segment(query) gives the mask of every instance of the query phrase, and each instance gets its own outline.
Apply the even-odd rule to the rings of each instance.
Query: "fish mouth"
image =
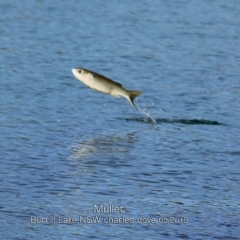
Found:
[[[72,68],[72,72],[75,77],[77,78],[78,72],[79,71],[75,68]]]

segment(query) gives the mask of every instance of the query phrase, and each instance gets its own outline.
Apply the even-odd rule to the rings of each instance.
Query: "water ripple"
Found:
[[[201,119],[170,119],[162,118],[164,119],[157,118],[159,119],[155,119],[155,120],[157,124],[164,123],[177,124],[175,123],[190,125],[225,125],[221,123],[217,121],[216,121]],[[124,120],[128,121],[132,121],[144,123],[153,124],[152,119],[148,118],[124,118]],[[122,119],[121,117],[120,119]]]

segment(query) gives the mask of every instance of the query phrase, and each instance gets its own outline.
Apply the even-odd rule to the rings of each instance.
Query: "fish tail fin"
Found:
[[[129,102],[130,102],[133,107],[135,107],[134,100],[135,98],[142,94],[142,92],[137,90],[132,90],[134,91],[128,91],[128,95],[127,98]]]

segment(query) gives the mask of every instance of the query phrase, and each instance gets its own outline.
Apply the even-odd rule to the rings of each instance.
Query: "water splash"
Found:
[[[151,119],[152,123],[155,124],[157,123],[155,119],[151,116],[151,114],[149,110],[144,104],[142,105],[139,104],[138,99],[135,100],[135,105],[137,109],[138,110],[145,115],[150,119]]]

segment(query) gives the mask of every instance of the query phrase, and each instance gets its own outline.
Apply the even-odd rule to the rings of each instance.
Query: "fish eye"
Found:
[[[79,69],[79,73],[81,74],[82,73],[82,69]]]

